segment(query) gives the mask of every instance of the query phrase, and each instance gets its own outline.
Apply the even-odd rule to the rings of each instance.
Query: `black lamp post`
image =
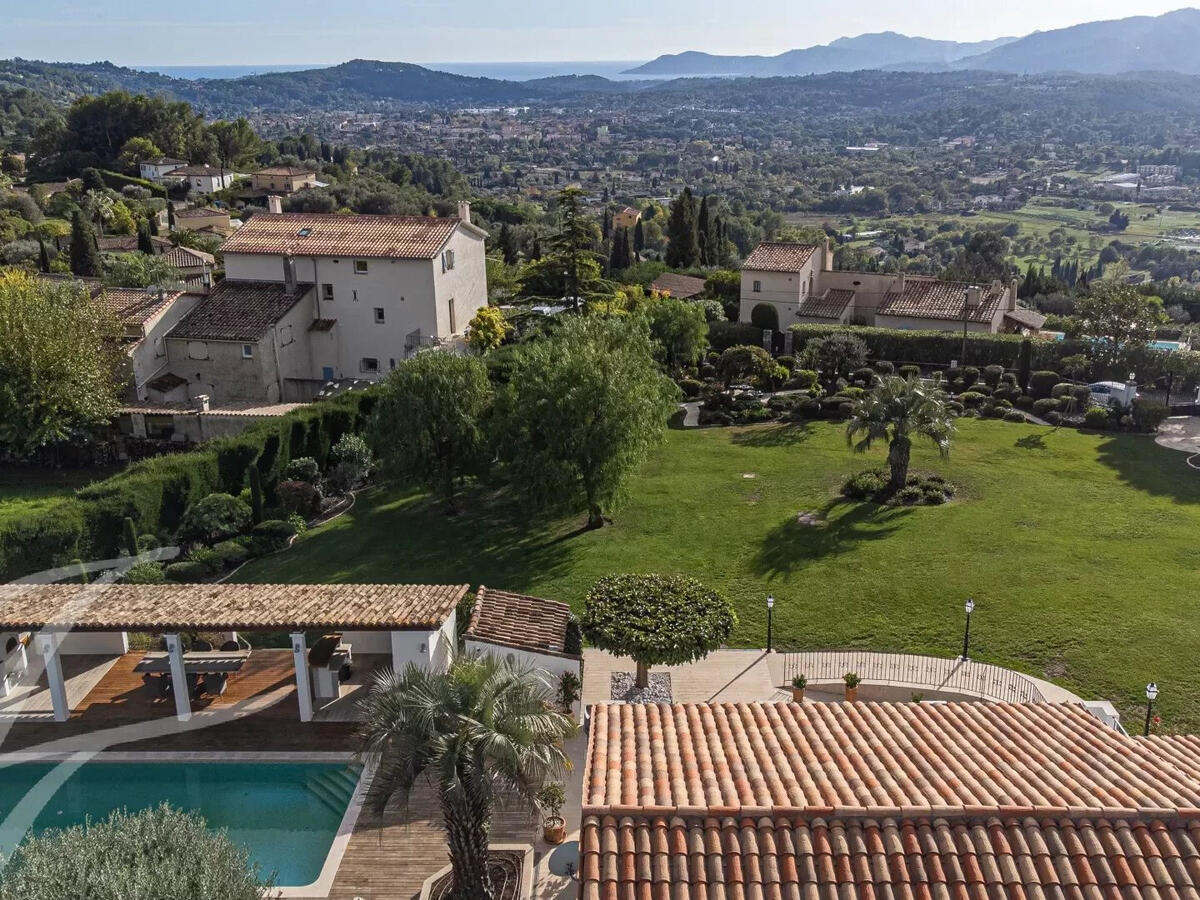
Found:
[[[768,595],[767,600],[767,635],[766,648],[767,652],[772,652],[773,623],[773,608],[775,601],[774,595]]]
[[[971,615],[975,607],[974,600],[969,598],[965,604],[965,609],[966,615],[964,636],[962,654],[962,658],[965,662],[969,657],[969,639]]]
[[[1147,700],[1146,714],[1144,728],[1144,736],[1150,736],[1152,709],[1152,705],[1158,694],[1158,689],[1156,683],[1152,682],[1146,686],[1145,693]]]

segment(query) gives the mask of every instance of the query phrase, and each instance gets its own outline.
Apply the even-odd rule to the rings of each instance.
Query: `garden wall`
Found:
[[[189,504],[217,491],[239,494],[246,485],[249,466],[257,466],[268,500],[292,458],[314,457],[323,467],[331,447],[344,433],[362,430],[375,402],[376,392],[367,391],[316,402],[285,416],[256,423],[237,436],[202,443],[192,451],[162,456],[136,463],[115,476],[81,489],[75,497],[63,499],[17,521],[0,521],[0,583],[78,559],[107,559],[123,553],[124,518],[132,518],[139,534],[154,534],[166,540],[175,530]]]

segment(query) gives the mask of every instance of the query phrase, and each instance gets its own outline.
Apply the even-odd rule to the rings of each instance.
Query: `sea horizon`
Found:
[[[634,77],[621,74],[626,70],[642,64],[645,60],[609,61],[443,62],[417,63],[425,68],[465,76],[520,81],[559,76],[599,76],[615,80],[629,80]],[[158,65],[134,65],[129,67],[140,71],[157,73],[176,78],[195,80],[228,79],[260,74],[328,68],[338,63],[289,64]]]

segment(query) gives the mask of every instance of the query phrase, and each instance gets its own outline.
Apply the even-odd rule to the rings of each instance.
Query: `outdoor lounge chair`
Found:
[[[210,696],[215,697],[223,695],[227,688],[228,676],[223,673],[210,673],[203,676],[203,691]]]

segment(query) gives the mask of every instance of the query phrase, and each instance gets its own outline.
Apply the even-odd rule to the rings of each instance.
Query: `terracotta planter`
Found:
[[[543,824],[543,837],[546,843],[553,845],[557,845],[563,843],[566,837],[566,832],[565,819],[560,816],[549,816],[544,819]]]
[[[851,687],[847,686],[845,689],[845,702],[854,702],[857,700],[858,686]]]
[[[801,687],[791,687],[791,693],[793,702],[799,703],[804,701],[805,688]]]

